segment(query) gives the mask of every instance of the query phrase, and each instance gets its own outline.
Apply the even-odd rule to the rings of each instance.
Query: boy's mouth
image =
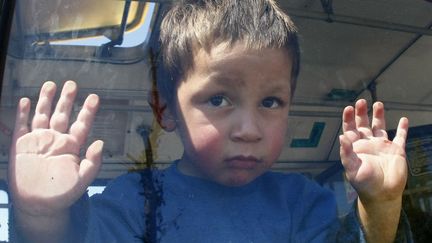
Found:
[[[241,169],[251,169],[255,167],[260,161],[259,159],[253,156],[244,156],[241,155],[237,156],[231,157],[225,160],[230,168]]]

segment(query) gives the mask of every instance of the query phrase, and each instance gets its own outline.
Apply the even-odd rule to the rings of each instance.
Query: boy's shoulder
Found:
[[[293,202],[300,200],[327,197],[333,197],[332,192],[329,190],[321,186],[316,182],[303,175],[296,173],[287,173],[268,171],[256,179],[258,180],[254,182],[257,190],[266,195],[276,195],[281,200],[291,201]],[[152,185],[155,190],[161,189],[163,184],[167,183],[171,185],[173,181],[178,183],[177,175],[172,173],[173,168],[172,167],[167,170],[144,170],[127,173],[118,177],[109,183],[105,189],[104,194],[108,194],[117,197],[135,199],[143,200],[145,188],[148,188],[149,182],[152,181]],[[170,178],[170,174],[174,178]]]
[[[282,172],[268,171],[261,176],[264,181],[268,183],[276,183],[279,185],[287,185],[289,186],[295,184],[293,185],[304,186],[314,185],[318,184],[314,181],[301,174],[297,173],[293,173],[289,172],[290,173]]]
[[[110,181],[107,185],[105,191],[108,190],[120,190],[126,188],[124,187],[132,188],[136,187],[141,180],[140,172],[138,171],[134,171],[132,172],[128,172],[117,177]]]
[[[117,177],[108,183],[104,191],[110,192],[119,191],[126,191],[124,190],[134,191],[140,195],[143,191],[143,186],[146,182],[153,181],[153,183],[158,183],[164,175],[164,170],[154,169],[146,169],[133,171],[128,172]]]
[[[163,178],[170,175],[170,173],[166,173],[168,170],[161,170],[155,169],[153,170],[142,170],[130,172],[121,175],[108,183],[107,190],[124,190],[125,187],[132,188],[142,188],[142,184],[148,181],[153,181],[153,183],[157,183],[165,179]],[[326,189],[320,186],[317,182],[312,180],[301,174],[297,173],[288,173],[282,172],[268,171],[259,177],[261,183],[270,187],[287,187],[292,188],[293,184],[297,188],[303,188],[307,187],[316,188]]]
[[[333,197],[332,192],[326,188],[323,187],[316,182],[312,180],[301,174],[295,173],[286,173],[269,171],[261,176],[262,184],[265,190],[273,191],[288,197],[304,198],[321,197]]]

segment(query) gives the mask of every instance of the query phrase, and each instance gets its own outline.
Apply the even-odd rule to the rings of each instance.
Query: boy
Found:
[[[340,138],[342,162],[348,179],[360,195],[357,207],[340,228],[336,215],[335,203],[332,194],[298,175],[285,175],[268,171],[281,152],[287,126],[289,108],[299,68],[299,52],[295,28],[288,16],[282,13],[272,0],[205,0],[180,2],[167,13],[161,28],[163,64],[168,74],[157,83],[162,99],[153,99],[153,107],[161,117],[161,126],[168,131],[177,130],[184,146],[184,155],[168,169],[161,171],[152,171],[152,180],[146,181],[145,172],[128,174],[117,179],[101,194],[89,199],[82,196],[97,174],[101,163],[103,141],[97,141],[90,145],[83,160],[78,159],[79,151],[87,136],[99,103],[97,95],[89,95],[75,122],[68,128],[68,120],[77,89],[75,82],[66,82],[53,114],[51,108],[56,87],[51,81],[43,85],[30,130],[28,126],[30,103],[26,97],[19,102],[9,169],[9,184],[14,204],[14,217],[21,240],[29,239],[33,242],[180,242],[317,242],[351,241],[390,242],[395,239],[401,210],[401,197],[406,181],[407,171],[404,148],[408,122],[405,117],[400,120],[395,139],[389,142],[385,130],[384,108],[381,103],[374,104],[372,122],[369,126],[366,101],[360,99],[354,107],[347,107],[343,113],[343,134]],[[150,195],[145,188],[152,184],[156,188]]]

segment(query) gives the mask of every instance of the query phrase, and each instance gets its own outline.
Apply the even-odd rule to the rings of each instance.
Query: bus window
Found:
[[[8,236],[9,228],[9,208],[8,203],[9,205],[8,195],[6,190],[0,190],[0,241],[3,242],[7,242],[9,238]]]
[[[372,116],[372,104],[378,100],[385,104],[386,131],[390,139],[394,138],[400,117],[408,117],[410,125],[406,146],[408,180],[403,195],[403,207],[410,223],[415,240],[429,242],[432,238],[429,230],[432,224],[432,114],[432,70],[430,66],[432,58],[432,2],[428,0],[325,1],[309,0],[298,1],[276,0],[279,7],[291,17],[299,32],[298,39],[301,50],[301,66],[294,95],[287,103],[270,96],[259,102],[260,112],[265,103],[279,107],[289,103],[288,125],[280,155],[269,170],[284,175],[298,174],[331,192],[336,202],[336,217],[342,218],[353,210],[359,196],[345,175],[341,161],[339,135],[343,133],[342,114],[344,107],[352,105],[360,98],[368,102],[368,116]],[[157,82],[161,80],[174,80],[183,74],[162,72],[160,49],[160,28],[162,19],[176,1],[169,0],[141,1],[132,0],[111,1],[63,0],[0,0],[0,180],[5,181],[14,126],[17,103],[21,97],[28,97],[32,104],[32,116],[43,82],[50,80],[57,85],[56,101],[66,80],[75,80],[79,91],[72,109],[71,122],[76,119],[88,94],[97,94],[100,99],[100,106],[88,137],[78,155],[85,156],[86,148],[95,140],[104,140],[101,169],[86,193],[96,199],[109,192],[110,185],[116,178],[125,183],[123,175],[141,173],[143,188],[158,196],[165,192],[161,188],[149,186],[148,180],[155,180],[153,171],[166,171],[177,166],[178,161],[184,157],[183,134],[171,131],[158,123],[166,106],[155,110],[155,97],[159,97]],[[0,190],[0,241],[8,241],[8,191],[6,186]],[[225,97],[229,91],[216,92],[212,98],[201,102],[206,107],[234,107],[236,100]],[[162,226],[183,229],[175,223],[184,213],[179,211],[178,215],[172,216],[174,222]],[[269,219],[259,224],[276,226],[271,229],[277,230],[283,227]],[[203,48],[206,52],[222,38],[217,31],[216,40]],[[207,116],[199,122],[213,129],[216,123],[205,123],[211,119]],[[177,205],[157,198],[158,206]],[[122,200],[130,192],[125,188],[116,199]],[[196,202],[196,194],[189,193],[186,202]],[[191,56],[197,42],[185,48]],[[231,212],[228,206],[223,213],[239,215],[241,211]],[[257,206],[252,211],[263,214],[268,213]],[[189,33],[186,25],[177,35]],[[189,63],[175,60],[178,67]],[[278,220],[286,220],[285,215],[276,215]],[[216,222],[213,226],[218,229],[225,228]],[[239,156],[241,160],[252,160],[246,156]],[[198,108],[192,115],[203,114]],[[237,62],[228,67],[238,67],[241,63]],[[178,23],[185,16],[178,14]],[[261,225],[255,224],[258,233]],[[128,209],[135,202],[128,202]],[[171,117],[175,123],[180,119]],[[258,148],[248,150],[251,154]],[[305,199],[304,205],[312,202]],[[232,28],[241,32],[243,28]],[[201,30],[208,30],[205,24]],[[252,242],[260,239],[248,239]]]

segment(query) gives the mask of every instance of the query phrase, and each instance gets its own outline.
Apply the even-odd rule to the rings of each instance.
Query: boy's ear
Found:
[[[176,129],[177,123],[176,125],[176,120],[174,114],[172,113],[170,108],[165,103],[165,107],[166,107],[162,113],[162,115],[158,122],[159,122],[159,124],[165,131],[170,132],[174,131]]]
[[[176,120],[174,114],[171,110],[165,99],[164,99],[157,94],[152,93],[148,96],[148,102],[158,123],[165,131],[170,132],[174,131],[176,127]]]

